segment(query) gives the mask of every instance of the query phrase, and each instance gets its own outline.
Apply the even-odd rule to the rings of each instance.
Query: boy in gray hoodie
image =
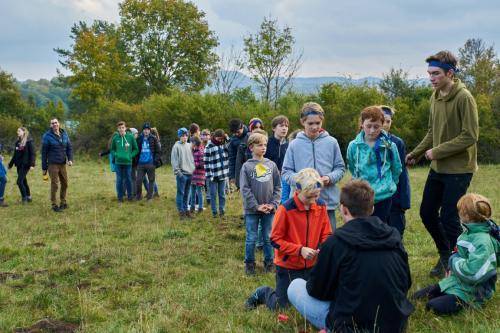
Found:
[[[305,168],[313,168],[320,174],[323,184],[320,198],[326,202],[332,231],[336,228],[335,210],[339,205],[340,191],[336,184],[342,179],[345,171],[345,166],[337,140],[326,132],[322,127],[324,116],[324,112],[322,108],[318,103],[310,102],[303,105],[300,115],[300,120],[301,124],[304,128],[290,144],[286,152],[282,168],[282,175],[286,182],[291,186],[295,186],[295,177],[298,172]]]
[[[195,168],[194,161],[191,148],[191,144],[187,142],[188,136],[188,130],[185,128],[179,128],[178,133],[179,140],[174,145],[171,154],[171,162],[176,178],[177,191],[176,196],[176,205],[181,219],[187,218],[191,217],[190,213],[187,208],[192,175]]]
[[[274,267],[273,262],[273,249],[270,242],[270,233],[275,212],[279,205],[281,193],[281,183],[279,171],[275,163],[264,157],[266,151],[268,138],[265,134],[255,133],[250,135],[247,144],[252,153],[252,159],[247,160],[243,165],[240,174],[240,188],[243,199],[244,214],[246,227],[245,258],[245,271],[247,275],[255,275],[255,247],[257,239],[258,229],[259,224],[261,225],[264,242],[263,246],[264,258],[264,268],[266,272],[272,272]]]

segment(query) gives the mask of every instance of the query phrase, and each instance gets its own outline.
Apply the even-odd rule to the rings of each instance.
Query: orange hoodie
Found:
[[[309,260],[304,259],[300,253],[301,247],[308,247],[314,249],[318,249],[321,243],[325,241],[332,233],[327,211],[327,207],[325,202],[319,199],[316,204],[311,205],[309,210],[305,209],[303,204],[295,193],[293,198],[286,201],[283,205],[279,206],[274,218],[271,235],[271,243],[275,249],[275,254],[274,263],[278,266],[288,269],[300,270],[312,267],[316,263],[316,258]]]

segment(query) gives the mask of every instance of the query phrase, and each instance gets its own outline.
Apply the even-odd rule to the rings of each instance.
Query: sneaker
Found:
[[[118,202],[121,203],[125,202],[124,201],[124,199],[122,198],[118,198]]]
[[[68,207],[67,203],[64,203],[60,205],[59,208],[61,210],[67,209],[69,206]]]
[[[256,274],[255,267],[256,267],[254,262],[252,263],[245,263],[245,271],[246,275],[250,275],[248,276],[254,275]]]
[[[269,287],[258,287],[253,294],[249,296],[245,303],[245,309],[250,310],[251,310],[255,309],[258,305],[263,304],[265,303],[264,298],[265,293],[271,291]]]
[[[31,196],[27,196],[26,199],[27,202],[30,203],[32,202],[32,197]]]
[[[219,214],[219,215],[221,218],[225,216],[225,212],[223,211],[222,210]]]
[[[219,217],[217,216],[219,215],[215,212],[216,213],[212,213],[212,217],[215,218]]]
[[[272,261],[266,262],[268,261],[264,261],[264,269],[265,273],[273,273],[275,268],[274,263]]]
[[[153,194],[153,198],[159,198],[160,197],[158,192],[156,192]]]
[[[52,210],[55,212],[62,212],[62,211],[59,206],[55,205],[52,205]]]
[[[206,209],[204,208],[200,209],[198,209],[197,213],[199,214],[204,213],[202,212]]]
[[[442,252],[436,264],[431,270],[429,274],[432,277],[444,278],[448,265],[448,262],[450,255],[448,252]]]

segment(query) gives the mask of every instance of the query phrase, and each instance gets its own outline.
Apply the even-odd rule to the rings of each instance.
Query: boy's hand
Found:
[[[412,154],[410,153],[411,154],[407,154],[405,158],[405,162],[407,166],[412,166],[416,164],[416,160]]]
[[[310,260],[317,256],[319,252],[319,250],[315,250],[311,248],[307,247],[302,247],[300,251],[301,256],[305,259],[308,260]]]
[[[267,214],[268,212],[267,206],[266,204],[262,204],[262,205],[257,206],[257,211]]]
[[[327,176],[323,176],[320,178],[323,184],[323,186],[326,186],[330,184],[330,178]]]

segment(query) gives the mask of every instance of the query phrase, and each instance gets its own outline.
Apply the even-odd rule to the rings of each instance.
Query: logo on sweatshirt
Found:
[[[253,174],[253,178],[258,181],[261,182],[267,182],[271,180],[272,174],[272,170],[263,164],[262,163],[258,163],[255,167]]]

